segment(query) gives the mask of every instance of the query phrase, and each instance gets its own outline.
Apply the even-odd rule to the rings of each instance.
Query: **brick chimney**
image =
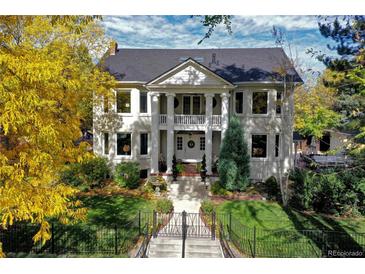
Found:
[[[110,43],[110,55],[116,55],[116,54],[118,50],[118,46],[117,42],[113,41]]]

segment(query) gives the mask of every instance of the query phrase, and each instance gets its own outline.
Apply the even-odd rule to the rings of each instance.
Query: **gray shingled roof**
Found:
[[[147,82],[168,71],[175,66],[189,58],[191,58],[203,65],[228,81],[235,83],[239,82],[274,81],[280,81],[281,77],[276,72],[278,68],[288,61],[288,58],[282,49],[278,48],[226,48],[224,49],[118,49],[116,55],[108,56],[105,61],[104,67],[119,80],[124,81],[138,81]],[[302,82],[302,80],[294,69],[290,74],[294,76],[294,82]]]

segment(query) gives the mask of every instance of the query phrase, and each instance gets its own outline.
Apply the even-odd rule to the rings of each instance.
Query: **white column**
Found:
[[[159,151],[159,94],[157,93],[150,93],[151,99],[151,173],[158,173]]]
[[[167,95],[166,93],[167,99],[167,153],[166,157],[167,169],[167,173],[172,173],[172,162],[174,151],[174,102],[175,94],[173,93],[168,93]]]
[[[205,94],[206,100],[206,109],[205,114],[206,112],[205,131],[205,146],[206,164],[207,174],[210,175],[212,174],[212,123],[212,114],[213,110],[212,101],[214,94]]]
[[[225,137],[225,133],[228,127],[229,111],[229,93],[227,92],[221,94],[221,98],[222,102],[221,107],[221,140],[223,143],[224,135]]]

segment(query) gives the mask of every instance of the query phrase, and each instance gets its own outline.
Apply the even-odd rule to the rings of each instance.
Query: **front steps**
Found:
[[[218,240],[212,240],[209,238],[188,238],[185,242],[185,258],[223,258],[222,251]],[[147,257],[152,258],[182,258],[182,241],[181,237],[177,238],[171,237],[163,237],[151,238],[147,252]]]

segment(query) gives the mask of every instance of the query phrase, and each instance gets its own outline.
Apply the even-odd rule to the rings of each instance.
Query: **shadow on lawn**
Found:
[[[146,207],[144,199],[121,197],[122,196],[108,197],[94,196],[96,197],[90,197],[83,199],[84,205],[89,208],[88,219],[88,223],[91,223],[95,225],[109,226],[120,225],[122,226],[136,219],[138,215],[138,211]]]
[[[363,252],[365,245],[365,234],[350,233],[343,228],[336,220],[328,217],[321,217],[322,221],[321,221],[312,215],[293,210],[287,207],[283,207],[283,209],[293,223],[297,231],[313,241],[313,242],[322,252],[322,257],[343,257],[339,255],[335,256],[333,251],[340,252]],[[318,230],[316,231],[308,231],[308,226],[312,230]],[[346,257],[359,257],[354,255],[350,256],[346,255]]]

